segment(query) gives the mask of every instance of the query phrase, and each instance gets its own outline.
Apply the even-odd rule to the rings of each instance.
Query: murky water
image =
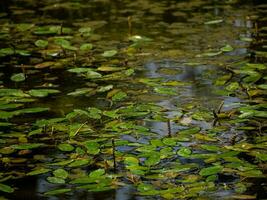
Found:
[[[153,40],[147,44],[143,44],[134,54],[138,55],[138,60],[134,56],[115,61],[121,65],[125,62],[135,69],[135,76],[129,81],[116,80],[108,82],[103,81],[98,85],[111,83],[116,87],[130,93],[129,101],[146,102],[153,102],[166,109],[166,118],[182,120],[182,125],[171,121],[171,130],[172,134],[185,129],[187,125],[198,126],[203,130],[211,130],[214,122],[189,118],[188,116],[198,110],[211,113],[224,101],[223,111],[228,111],[236,108],[244,101],[238,96],[222,93],[222,87],[215,82],[226,73],[225,67],[233,63],[251,60],[255,61],[251,51],[257,49],[251,42],[255,37],[255,16],[265,12],[265,7],[262,8],[256,5],[255,1],[228,1],[206,0],[174,1],[176,0],[154,1],[144,0],[130,1],[126,0],[122,1],[97,0],[89,1],[57,1],[13,0],[15,1],[0,1],[0,48],[15,46],[20,49],[27,48],[31,49],[38,36],[22,35],[14,30],[17,24],[28,23],[40,26],[47,25],[59,25],[76,29],[80,25],[93,27],[94,32],[90,42],[99,47],[93,53],[99,53],[107,49],[118,49],[122,50],[128,48],[128,39],[129,34],[145,36]],[[97,107],[103,109],[111,109],[110,101],[102,94],[74,97],[67,94],[79,88],[89,87],[96,88],[97,84],[84,79],[66,71],[67,64],[49,68],[39,69],[32,67],[44,61],[39,54],[28,57],[10,58],[0,57],[1,87],[27,89],[47,87],[56,88],[62,92],[39,100],[33,105],[51,108],[50,114],[40,114],[30,117],[17,117],[12,120],[23,128],[37,119],[53,117],[61,117],[75,109],[90,107]],[[46,182],[46,175],[35,177],[18,179],[7,182],[18,188],[14,194],[4,195],[9,199],[114,199],[118,200],[143,199],[156,199],[152,197],[142,197],[137,195],[134,187],[128,185],[107,192],[93,193],[81,190],[73,191],[68,195],[60,197],[44,197],[42,194],[50,189],[54,189],[58,187]],[[141,118],[138,123],[148,128],[160,138],[166,136],[169,128],[165,121],[155,120],[146,120]],[[162,95],[147,86],[158,79],[167,84],[176,84],[174,90],[177,95]],[[236,130],[233,126],[221,132],[219,144],[227,144],[235,133],[238,140],[242,140],[246,137],[241,130]],[[231,199],[232,191],[219,190],[210,194],[203,194],[203,199]],[[10,76],[21,71],[21,66],[25,66],[29,77],[24,83],[15,83],[10,80]],[[75,57],[72,64],[83,66],[100,66],[102,61],[87,54],[80,63],[75,63]],[[149,136],[136,137],[127,133],[120,138],[133,142],[147,143]],[[63,155],[55,155],[48,150],[40,150],[40,154],[47,153],[46,161]],[[235,49],[216,54],[227,45],[231,45]],[[17,166],[22,171],[28,167],[26,163],[22,163]],[[119,150],[125,152],[131,151],[131,147],[124,147]],[[183,145],[188,146],[196,145],[195,140]],[[207,23],[215,20],[223,20],[219,23]],[[235,177],[231,176],[229,182],[234,183]],[[227,176],[219,179],[227,183]],[[182,162],[193,162],[186,159]],[[29,166],[35,164],[29,162]],[[7,35],[8,30],[12,33]],[[52,57],[51,62],[56,57]]]

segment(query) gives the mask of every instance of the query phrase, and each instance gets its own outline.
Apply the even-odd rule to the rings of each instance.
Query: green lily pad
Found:
[[[89,27],[83,27],[78,30],[83,36],[87,37],[91,35],[92,31],[93,30]]]
[[[223,166],[217,165],[219,166],[214,166],[201,169],[199,173],[201,176],[208,176],[216,174],[221,172],[223,168]]]
[[[228,44],[227,45],[219,49],[222,51],[225,52],[230,52],[234,50],[232,46]]]
[[[96,178],[102,177],[105,173],[105,170],[103,169],[97,169],[97,170],[90,172],[89,177],[97,179]]]
[[[173,95],[177,95],[177,94],[176,90],[172,88],[161,87],[158,87],[154,88],[154,91],[160,94]]]
[[[156,152],[151,152],[153,153],[150,153],[148,157],[145,161],[145,165],[149,166],[153,166],[159,163],[161,159],[160,158],[160,154]]]
[[[82,44],[80,47],[80,50],[83,51],[88,51],[92,50],[93,46],[91,43],[84,43],[86,44]]]
[[[91,140],[84,142],[84,146],[86,147],[88,153],[93,155],[97,155],[100,151],[100,146],[97,142],[93,141],[89,141]]]
[[[81,68],[77,67],[77,68],[68,69],[67,71],[74,73],[79,73],[77,74],[81,73],[85,73],[89,71],[93,71],[92,70],[91,68]]]
[[[118,50],[107,50],[109,51],[105,51],[102,55],[103,57],[107,57],[107,58],[115,56],[118,52],[116,51]]]
[[[18,74],[13,74],[10,79],[15,82],[21,82],[25,80],[26,78],[24,73],[16,73]]]
[[[57,190],[52,190],[44,193],[44,195],[48,196],[52,196],[61,194],[66,193],[71,191],[71,189],[55,189]]]
[[[32,171],[28,173],[27,174],[27,175],[32,176],[39,175],[40,174],[44,174],[50,171],[50,169],[44,168],[39,168],[41,169],[37,169]]]
[[[124,91],[120,91],[116,93],[114,93],[116,94],[112,96],[112,101],[120,101],[126,98],[127,97],[127,93],[123,92]]]
[[[63,143],[64,144],[59,144],[57,147],[62,151],[64,151],[69,152],[74,150],[74,148],[71,144]]]
[[[205,22],[204,24],[206,25],[210,25],[222,23],[224,21],[221,19],[217,19],[219,20],[214,20]]]
[[[182,149],[181,147],[177,153],[179,156],[185,157],[189,157],[192,153],[191,149],[187,147],[182,147]]]
[[[4,97],[8,96],[23,97],[30,97],[30,96],[22,91],[23,90],[17,89],[7,89],[1,88],[0,91],[0,96],[6,96]]]
[[[5,184],[1,183],[0,184],[0,191],[7,193],[13,193],[15,191],[14,188],[11,187]]]
[[[38,148],[44,145],[45,144],[39,143],[26,143],[22,144],[19,144],[11,145],[12,148],[19,150],[26,150]]]
[[[65,182],[65,180],[61,178],[57,177],[49,177],[48,176],[47,181],[54,184],[64,184]]]
[[[50,94],[54,94],[59,93],[61,92],[59,90],[51,89],[31,89],[33,90],[29,90],[28,92],[31,96],[36,97],[46,97]]]
[[[78,167],[86,165],[89,165],[90,164],[92,160],[90,159],[80,159],[76,160],[68,165],[70,167]]]
[[[48,41],[46,40],[37,40],[35,43],[36,46],[42,48],[44,48],[48,46]]]

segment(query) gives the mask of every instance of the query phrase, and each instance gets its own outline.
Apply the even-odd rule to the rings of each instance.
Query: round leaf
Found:
[[[64,143],[66,144],[59,144],[58,147],[61,151],[64,151],[69,152],[74,150],[74,147],[72,145],[68,144]]]
[[[20,82],[25,80],[26,78],[24,74],[25,73],[16,73],[18,74],[13,74],[10,79],[15,82]]]
[[[104,57],[112,57],[117,54],[117,50],[108,50],[110,51],[106,51],[101,55]]]

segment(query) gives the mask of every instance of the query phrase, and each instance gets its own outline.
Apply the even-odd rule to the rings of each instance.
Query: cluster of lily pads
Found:
[[[8,80],[1,83],[0,94],[0,157],[1,163],[0,182],[0,191],[12,193],[18,190],[12,181],[26,177],[43,175],[48,183],[55,185],[53,189],[42,194],[48,196],[60,195],[64,193],[71,194],[81,190],[100,192],[111,190],[130,184],[136,187],[136,195],[161,197],[168,199],[183,199],[213,196],[219,191],[230,191],[234,193],[233,198],[257,198],[246,191],[254,185],[252,180],[266,181],[265,173],[267,157],[266,116],[266,65],[253,63],[235,63],[221,69],[222,76],[213,83],[218,87],[216,94],[239,97],[243,101],[238,107],[225,111],[222,103],[217,110],[196,111],[193,107],[184,108],[178,115],[168,117],[169,110],[155,103],[139,103],[135,98],[139,95],[156,93],[164,98],[168,98],[172,95],[177,95],[178,88],[187,84],[180,81],[138,78],[133,75],[139,71],[131,64],[138,64],[137,59],[142,56],[141,47],[152,40],[141,36],[131,36],[124,42],[125,48],[97,47],[99,41],[90,27],[41,26],[30,24],[7,25],[1,27],[0,39],[6,41],[6,46],[0,49],[0,57],[3,62],[13,63],[14,59],[18,60]],[[53,98],[59,98],[62,93],[70,97],[79,98],[103,98],[107,106],[100,107],[88,106],[81,108],[75,108],[64,114],[54,113],[49,106],[43,107],[41,102]],[[58,88],[53,76],[43,77],[50,70],[57,70],[68,75],[73,82],[82,80],[82,86],[65,92]],[[152,131],[145,125],[150,122],[161,123],[169,129],[163,136]],[[214,53],[205,53],[196,57],[216,56],[234,50],[229,44]],[[30,86],[25,84],[36,76],[49,81],[49,84]],[[207,129],[203,128],[193,121],[204,121],[214,125]],[[28,38],[21,41],[8,41],[10,35]],[[207,25],[221,23],[222,20],[205,23]],[[140,89],[135,93],[132,84]],[[12,87],[7,86],[9,81],[14,82]],[[174,133],[172,127],[180,127]]]

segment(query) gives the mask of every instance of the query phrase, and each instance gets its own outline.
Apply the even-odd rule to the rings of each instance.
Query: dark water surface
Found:
[[[17,127],[13,129],[8,127],[1,128],[1,140],[0,147],[3,148],[24,139],[25,135],[19,136],[13,140],[11,135],[6,143],[3,134],[16,131],[25,134],[32,129],[31,124],[40,119],[48,119],[54,117],[62,117],[75,109],[83,109],[87,107],[96,107],[103,110],[108,110],[125,106],[133,102],[144,103],[154,103],[166,110],[165,117],[171,119],[171,130],[173,134],[188,127],[200,127],[203,132],[213,130],[212,111],[217,109],[223,100],[223,112],[231,111],[246,103],[246,99],[238,92],[233,91],[226,93],[221,84],[216,84],[220,78],[226,74],[226,68],[234,63],[250,62],[257,63],[265,63],[267,56],[256,56],[256,51],[267,51],[267,33],[265,27],[267,20],[265,15],[267,11],[267,4],[262,1],[214,0],[164,0],[160,1],[150,0],[123,1],[113,0],[93,0],[89,1],[81,0],[1,0],[0,5],[0,48],[14,47],[18,49],[25,49],[35,52],[30,56],[0,56],[0,87],[5,88],[13,88],[25,91],[35,88],[50,88],[60,90],[60,92],[27,104],[26,107],[36,106],[41,107],[49,107],[50,111],[46,113],[18,116],[11,120]],[[5,174],[20,178],[15,179],[11,178],[4,182],[18,189],[12,194],[0,194],[0,199],[78,199],[114,199],[119,200],[142,199],[160,199],[159,195],[143,196],[138,194],[134,184],[125,178],[117,189],[101,192],[89,192],[85,190],[75,190],[65,195],[48,197],[43,195],[46,191],[67,186],[51,184],[46,180],[47,174],[31,177],[24,174],[41,165],[37,160],[32,160],[33,156],[44,155],[42,162],[51,162],[68,156],[55,150],[50,146],[66,141],[60,136],[52,140],[36,136],[34,142],[43,142],[49,145],[43,149],[39,149],[28,155],[10,155],[16,158],[25,158],[29,161],[8,165],[2,160],[7,155],[1,154],[0,179],[4,179]],[[71,51],[67,52],[66,60],[60,60],[62,55],[48,57],[42,56],[40,52],[35,50],[34,42],[38,39],[52,41],[52,35],[40,35],[17,31],[18,24],[33,24],[32,29],[39,26],[54,25],[71,28],[76,31],[81,27],[91,27],[94,31],[87,41],[93,44],[94,48],[90,54],[76,55]],[[98,82],[91,81],[68,71],[69,67],[103,66],[103,65],[129,66],[135,70],[135,75],[129,80],[112,79]],[[200,192],[200,196],[184,197],[190,199],[245,199],[246,196],[236,196],[235,185],[241,178],[229,171],[218,177],[216,184],[220,185],[216,190]],[[168,132],[168,127],[166,121],[160,119],[156,120],[148,120],[141,117],[134,122],[149,129],[153,136],[122,133],[118,138],[134,143],[148,144],[151,138],[164,138]],[[95,88],[109,84],[127,93],[128,99],[111,105],[110,99],[106,98],[107,93],[97,93],[93,95],[71,96],[67,94],[81,88]],[[222,122],[216,145],[223,147],[228,145],[233,136],[239,141],[249,141],[245,131],[238,129],[236,123]],[[263,199],[267,197],[266,190],[266,181],[263,177],[259,179],[246,177],[248,181],[247,190],[243,193],[249,198]],[[133,49],[129,48],[129,35],[136,35],[152,39],[148,43],[141,41],[140,47]],[[177,95],[167,95],[156,91],[157,84],[166,82],[166,86],[174,84],[173,92]],[[27,80],[17,83],[9,79],[13,74],[20,72],[25,69],[27,73]],[[211,165],[201,158],[190,159],[179,158],[181,163],[197,163],[200,167]],[[105,50],[117,49],[120,53],[116,58],[108,60],[100,56]],[[199,144],[196,139],[179,144],[183,146],[193,148]],[[46,61],[61,63],[38,69],[37,65]],[[130,152],[133,146],[123,146],[117,148],[121,153]],[[105,121],[92,123],[96,131],[105,126]],[[204,120],[192,115],[200,112],[209,114]],[[227,44],[234,48],[230,51],[220,52]],[[73,39],[76,46],[82,43],[81,39]],[[197,168],[188,172],[185,176],[194,174]],[[125,176],[125,169],[119,169],[121,175]],[[182,199],[182,197],[171,196],[170,199]],[[200,144],[211,144],[211,141],[204,141]],[[204,151],[196,148],[195,153]],[[125,57],[123,52],[129,52]],[[251,160],[245,156],[244,160]],[[171,184],[173,180],[165,184]],[[73,176],[80,174],[76,172]],[[181,148],[177,146],[175,150]]]

